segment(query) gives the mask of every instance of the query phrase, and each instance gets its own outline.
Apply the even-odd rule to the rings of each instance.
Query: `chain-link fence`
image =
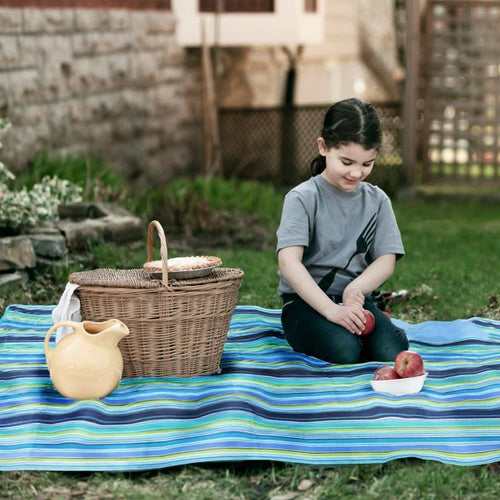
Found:
[[[270,182],[284,186],[292,185],[308,178],[310,161],[318,154],[316,139],[320,136],[323,118],[328,106],[301,106],[292,108],[226,109],[220,110],[220,121],[222,154],[224,175]],[[379,185],[388,192],[393,192],[402,182],[401,134],[402,130],[401,107],[400,103],[375,104],[384,128],[384,146],[377,159],[375,168],[369,180]]]

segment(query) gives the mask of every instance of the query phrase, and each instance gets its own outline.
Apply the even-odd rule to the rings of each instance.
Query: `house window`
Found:
[[[1,6],[6,7],[14,7],[18,8],[29,7],[36,7],[41,9],[46,8],[87,8],[91,9],[108,8],[119,8],[139,10],[153,9],[156,10],[171,10],[171,0],[2,0]]]
[[[240,12],[253,13],[274,12],[274,0],[220,0],[221,8],[221,12]],[[217,8],[217,4],[219,0],[199,0],[199,12],[215,12]]]
[[[305,12],[316,12],[317,10],[317,0],[304,0],[304,8]]]

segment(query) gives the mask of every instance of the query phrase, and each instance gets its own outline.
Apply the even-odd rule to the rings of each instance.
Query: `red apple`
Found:
[[[371,334],[375,326],[375,320],[374,316],[371,312],[367,310],[363,310],[363,313],[365,317],[366,321],[364,328],[361,333],[360,335],[363,336]]]
[[[400,378],[398,374],[395,369],[391,366],[390,366],[385,365],[380,367],[375,371],[374,375],[373,380],[387,380],[398,379]]]
[[[419,376],[425,373],[423,360],[419,354],[415,352],[406,350],[400,352],[396,357],[394,367],[399,376],[403,378],[407,378]]]

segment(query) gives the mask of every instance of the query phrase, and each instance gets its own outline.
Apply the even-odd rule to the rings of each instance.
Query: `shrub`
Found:
[[[367,182],[378,186],[391,198],[395,197],[398,189],[404,184],[404,174],[403,165],[400,163],[387,163],[377,162],[372,172],[367,179]]]
[[[61,204],[81,201],[81,188],[67,180],[56,177],[43,176],[40,183],[33,184],[29,190],[26,185],[19,189],[12,187],[16,176],[0,161],[0,231],[5,232],[14,232],[24,226],[32,226],[44,220],[52,220],[58,218],[58,206]],[[10,127],[10,122],[3,118],[0,122],[0,134],[5,133]]]
[[[87,155],[75,156],[71,155],[61,156],[44,152],[35,157],[31,166],[30,171],[21,178],[22,183],[28,187],[32,186],[45,176],[55,176],[66,179],[82,188],[84,201],[114,202],[121,201],[127,196],[127,188],[125,180],[102,160],[94,159]]]
[[[197,177],[193,179],[179,178],[168,183],[163,190],[156,192],[151,216],[159,219],[169,228],[169,232],[181,232],[189,235],[198,232],[215,232],[223,230],[229,230],[237,224],[237,219],[245,218],[254,220],[259,224],[270,227],[274,227],[280,215],[283,199],[282,195],[273,186],[253,181],[245,181],[215,177],[209,178]]]

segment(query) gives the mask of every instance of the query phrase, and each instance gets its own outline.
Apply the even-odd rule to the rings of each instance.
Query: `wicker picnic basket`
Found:
[[[118,343],[124,362],[123,377],[167,377],[171,376],[186,377],[220,373],[220,361],[229,328],[231,317],[237,302],[237,295],[244,273],[241,269],[215,268],[207,276],[183,280],[168,278],[168,252],[166,238],[162,227],[158,221],[152,221],[148,226],[147,249],[148,262],[152,260],[154,232],[158,232],[162,262],[162,279],[153,279],[145,269],[114,270],[104,269],[72,273],[68,280],[79,285],[75,292],[80,300],[83,320],[102,321],[112,318],[121,319],[128,327],[131,333]]]

